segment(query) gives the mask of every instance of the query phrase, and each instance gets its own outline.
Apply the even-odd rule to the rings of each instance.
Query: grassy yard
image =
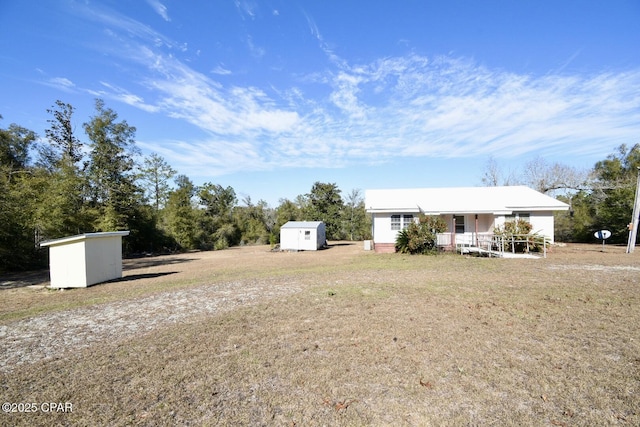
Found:
[[[113,307],[127,307],[129,319],[155,319],[157,326],[143,331],[119,332],[117,327],[89,345],[68,346],[47,358],[29,359],[0,371],[2,402],[36,402],[37,413],[0,413],[0,425],[276,425],[281,426],[359,425],[455,426],[478,425],[549,426],[640,425],[640,253],[624,254],[624,248],[574,245],[554,249],[547,259],[492,259],[445,255],[432,257],[366,253],[359,244],[337,244],[322,252],[274,253],[262,246],[125,261],[125,280],[76,290],[58,291],[16,285],[0,291],[0,336],[6,342],[0,349],[8,354],[12,344],[6,341],[12,330],[35,319],[58,320],[37,331],[52,342],[65,329],[65,315],[96,312],[107,326],[121,315]],[[72,403],[72,412],[43,412],[42,402]],[[178,300],[167,311],[145,303],[161,297]],[[163,322],[183,301],[192,314]],[[271,297],[247,299],[247,289],[261,289]],[[198,310],[212,298],[218,299],[215,311]],[[182,296],[199,292],[207,297],[195,302]]]

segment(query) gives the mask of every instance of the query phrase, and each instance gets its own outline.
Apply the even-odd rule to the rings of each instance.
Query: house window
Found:
[[[306,240],[310,240],[311,236],[311,232],[308,230],[305,231],[305,235],[304,239]]]
[[[463,234],[465,231],[465,217],[463,216],[454,216],[455,226],[455,233],[459,234]]]
[[[391,230],[400,230],[401,228],[401,215],[392,215],[391,218]]]
[[[413,215],[392,215],[391,218],[391,230],[397,230],[406,229],[413,220]]]
[[[403,227],[401,228],[406,229],[413,221],[413,215],[404,215],[403,218]]]
[[[517,220],[523,220],[527,222],[530,222],[530,214],[528,213],[513,213],[515,214],[507,215],[505,217],[505,222],[514,222]]]

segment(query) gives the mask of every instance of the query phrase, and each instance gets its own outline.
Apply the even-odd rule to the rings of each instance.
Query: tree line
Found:
[[[40,241],[89,232],[129,230],[130,234],[124,241],[125,254],[218,249],[245,244],[277,244],[279,237],[279,227],[290,220],[325,221],[327,238],[331,240],[359,240],[371,238],[370,218],[366,215],[362,192],[356,189],[344,195],[335,183],[315,182],[310,191],[291,200],[282,198],[276,208],[271,207],[264,201],[253,202],[249,196],[239,201],[234,189],[210,182],[197,186],[185,175],[179,174],[157,153],[143,158],[135,144],[135,128],[122,119],[101,100],[96,99],[94,113],[82,126],[86,143],[76,134],[73,124],[74,106],[58,100],[47,112],[50,116],[44,138],[40,139],[35,132],[15,124],[0,129],[0,272],[46,266],[47,252],[37,247]],[[481,180],[483,185],[510,185],[523,184],[569,203],[569,211],[556,213],[556,240],[571,242],[594,242],[593,232],[602,229],[612,230],[611,243],[626,243],[633,207],[640,156],[640,143],[630,147],[623,145],[589,170],[580,170],[539,158],[514,171],[506,172],[491,158]]]
[[[59,100],[47,111],[50,116],[44,138],[40,139],[36,133],[16,124],[0,129],[0,272],[42,267],[46,265],[47,252],[37,246],[41,241],[90,232],[128,230],[131,234],[123,241],[125,254],[221,249],[242,244],[278,244],[280,226],[290,220],[325,221],[328,240],[361,240],[370,237],[370,222],[365,213],[363,196],[360,190],[353,190],[344,196],[336,184],[316,182],[307,194],[297,196],[295,200],[281,199],[278,207],[272,208],[264,201],[253,202],[249,196],[239,201],[234,189],[210,182],[197,186],[185,175],[179,174],[157,153],[142,157],[135,143],[136,128],[119,119],[117,113],[106,106],[103,100],[96,99],[94,113],[82,126],[86,143],[77,135],[73,125],[75,107]]]
[[[640,163],[640,143],[630,147],[624,144],[618,147],[604,159],[596,162],[593,168],[581,170],[558,163],[551,164],[540,158],[536,158],[519,169],[506,171],[493,159],[488,160],[482,180],[483,185],[526,185],[543,193],[551,195],[569,205],[569,211],[555,213],[555,240],[566,242],[595,242],[594,232],[605,229],[610,230],[612,235],[608,242],[615,243],[626,243],[629,236],[629,226],[631,222]]]

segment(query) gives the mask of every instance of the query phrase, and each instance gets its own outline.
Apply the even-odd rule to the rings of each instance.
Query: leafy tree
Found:
[[[33,175],[34,171],[30,164],[30,150],[37,137],[34,132],[12,123],[7,129],[0,129],[0,271],[18,270],[41,264],[44,259],[42,251],[38,251],[36,247],[37,235],[33,225],[34,209],[38,202],[39,191],[34,187]]]
[[[591,196],[591,202],[595,207],[596,220],[594,225],[598,228],[605,228],[611,230],[612,234],[610,241],[614,243],[622,243],[628,240],[628,225],[631,221],[638,170],[640,166],[640,143],[630,148],[625,145],[618,147],[617,152],[608,156],[605,160],[597,162],[594,169],[596,180],[595,186]]]
[[[595,205],[593,205],[591,193],[583,190],[569,196],[559,196],[558,199],[570,205],[569,211],[554,212],[554,220],[555,236],[556,240],[566,242],[587,242],[593,240],[593,231],[596,227],[595,223],[596,213]]]
[[[156,213],[163,207],[167,199],[170,189],[169,181],[174,177],[177,172],[157,153],[152,153],[149,157],[144,159],[143,165],[141,168],[141,178],[144,183],[146,192],[149,198],[153,203]]]
[[[346,196],[343,205],[343,216],[344,230],[343,234],[350,240],[363,240],[371,236],[371,221],[367,215],[361,190],[357,189],[354,189]]]
[[[0,164],[6,167],[8,171],[12,172],[17,171],[23,171],[27,169],[30,159],[30,150],[37,136],[34,132],[25,128],[12,123],[7,130],[0,130]]]
[[[90,146],[88,174],[90,186],[90,196],[99,213],[98,221],[96,225],[97,230],[108,231],[128,228],[128,220],[135,215],[136,209],[141,202],[141,189],[136,185],[133,170],[135,165],[134,156],[137,152],[134,139],[136,129],[124,121],[117,122],[118,116],[114,111],[105,107],[103,100],[97,99],[95,103],[96,113],[89,122],[84,123],[84,129],[91,142]]]
[[[289,221],[297,221],[302,220],[303,216],[302,210],[299,204],[286,198],[279,199],[279,204],[275,211],[275,224],[272,230],[270,239],[272,244],[274,244],[279,241],[280,229],[283,225]],[[299,195],[298,200],[302,199]]]
[[[275,223],[273,211],[265,201],[261,200],[255,205],[248,195],[243,201],[245,206],[236,206],[234,209],[234,216],[236,224],[241,233],[241,243],[245,244],[252,243],[265,244],[269,242]]]
[[[302,212],[298,204],[288,199],[284,198],[279,200],[279,204],[276,210],[276,226],[278,229],[288,221],[297,221],[302,219]]]
[[[202,249],[208,249],[212,247],[216,249],[221,249],[240,243],[240,232],[233,220],[233,210],[237,202],[236,194],[233,188],[229,186],[225,188],[217,184],[205,183],[198,191],[200,203],[204,208],[204,214],[201,221],[202,234],[201,245]]]
[[[53,107],[47,111],[54,117],[47,122],[51,125],[45,132],[47,144],[42,144],[39,148],[40,156],[38,178],[45,181],[42,184],[42,201],[36,209],[36,226],[44,238],[55,238],[92,230],[85,202],[86,176],[78,164],[82,159],[82,144],[74,133],[72,123],[73,107],[58,100],[56,104],[57,108]]]
[[[196,188],[186,175],[178,175],[175,180],[177,188],[170,192],[168,198],[165,210],[166,227],[170,237],[174,239],[179,249],[189,250],[197,248],[197,235],[198,231],[197,216],[197,212],[193,204]]]
[[[332,240],[338,240],[344,237],[342,231],[341,222],[342,218],[341,214],[343,210],[343,201],[340,195],[341,191],[335,183],[327,183],[315,182],[310,192],[306,196],[307,205],[303,210],[305,219],[313,221],[321,221],[325,222],[327,239]]]
[[[404,229],[399,232],[396,241],[396,250],[401,253],[416,254],[431,254],[437,252],[437,234],[446,231],[447,227],[445,220],[439,216],[429,216],[421,214],[416,222],[412,222]]]
[[[57,100],[56,106],[46,111],[54,117],[46,121],[51,125],[45,132],[46,137],[55,149],[60,159],[71,164],[76,164],[83,158],[82,149],[83,145],[75,135],[72,123],[72,118],[74,111],[73,105]]]

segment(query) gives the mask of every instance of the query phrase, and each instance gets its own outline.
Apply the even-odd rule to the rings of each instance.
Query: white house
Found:
[[[317,250],[322,248],[326,243],[326,239],[325,224],[320,221],[289,221],[282,226],[280,230],[280,246],[281,250]]]
[[[40,247],[49,247],[51,288],[71,288],[86,287],[98,283],[122,277],[122,237],[129,235],[129,231],[118,231],[116,232],[109,232],[89,233],[41,242]]]
[[[525,186],[504,186],[496,187],[425,188],[369,190],[365,190],[365,201],[366,211],[372,215],[372,232],[375,252],[394,252],[397,234],[420,214],[441,216],[448,224],[448,232],[438,235],[438,246],[451,246],[461,243],[472,245],[484,236],[491,236],[495,228],[515,219],[524,219],[532,223],[532,231],[544,236],[552,242],[554,238],[554,211],[567,210],[569,205]]]

